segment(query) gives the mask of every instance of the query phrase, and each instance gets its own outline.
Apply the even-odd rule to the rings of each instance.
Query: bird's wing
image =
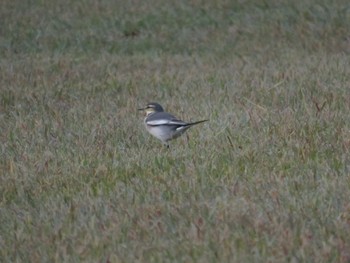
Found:
[[[151,126],[168,125],[177,125],[181,126],[186,125],[188,124],[178,119],[172,115],[168,113],[164,112],[159,112],[152,115],[147,119],[146,124]]]

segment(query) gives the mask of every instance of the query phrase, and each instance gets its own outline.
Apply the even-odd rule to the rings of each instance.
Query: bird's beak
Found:
[[[143,111],[147,108],[140,108],[136,109],[139,111]]]

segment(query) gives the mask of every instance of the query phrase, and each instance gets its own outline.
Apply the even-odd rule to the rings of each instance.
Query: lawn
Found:
[[[350,5],[347,0],[288,0],[141,1],[83,0],[3,0],[0,5],[0,255],[0,262],[315,262],[350,262]],[[186,121],[210,120],[192,128],[183,136],[171,142],[169,150],[145,130],[143,123],[144,116],[136,109],[154,101],[160,103],[166,110]]]

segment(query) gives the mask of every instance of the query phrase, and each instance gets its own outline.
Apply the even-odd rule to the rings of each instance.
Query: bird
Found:
[[[177,138],[183,134],[186,130],[195,125],[208,121],[207,119],[199,121],[193,122],[185,122],[176,118],[176,117],[169,113],[165,112],[162,106],[159,103],[153,102],[147,104],[146,107],[137,109],[140,111],[144,111],[146,115],[144,122],[146,128],[149,133],[158,139],[161,140],[164,145],[169,149],[169,141]]]

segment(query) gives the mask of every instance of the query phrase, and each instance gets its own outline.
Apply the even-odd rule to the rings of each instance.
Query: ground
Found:
[[[41,1],[3,0],[0,11],[0,140],[1,144],[0,177],[0,261],[5,262],[350,262],[350,7],[347,0],[267,1],[166,1],[59,0]],[[154,101],[160,103],[166,110],[186,121],[206,119],[210,121],[192,128],[182,137],[172,141],[169,150],[147,132],[143,125],[143,115],[136,109]]]

